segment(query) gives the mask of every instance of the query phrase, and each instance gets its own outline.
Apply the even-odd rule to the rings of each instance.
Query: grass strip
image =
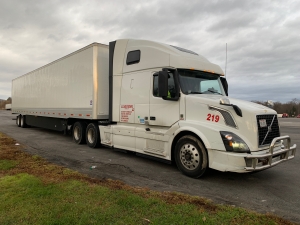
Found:
[[[17,164],[17,162],[13,160],[0,160],[0,170],[8,170],[14,168]]]
[[[159,192],[144,188],[132,187],[121,182],[107,179],[94,179],[63,167],[52,164],[38,156],[33,156],[23,151],[25,146],[17,146],[14,140],[0,133],[0,224],[292,224],[292,223],[276,216],[268,214],[260,214],[236,207],[217,205],[203,198],[190,196],[178,193]]]

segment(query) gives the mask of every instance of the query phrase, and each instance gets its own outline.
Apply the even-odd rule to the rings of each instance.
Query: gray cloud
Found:
[[[190,0],[186,1],[175,0],[171,2],[166,0],[137,1],[133,0],[96,1],[72,0],[58,1],[13,0],[0,2],[0,99],[5,99],[10,96],[11,80],[87,45],[93,42],[107,43],[120,38],[131,38],[152,40],[182,47],[196,52],[206,57],[212,62],[218,64],[225,69],[225,46],[228,45],[228,53],[227,76],[230,88],[229,94],[233,97],[249,100],[271,100],[284,102],[296,98],[300,98],[299,78],[300,62],[300,2],[289,0],[283,2],[278,0],[245,1],[235,0],[221,1],[217,0],[209,1]]]

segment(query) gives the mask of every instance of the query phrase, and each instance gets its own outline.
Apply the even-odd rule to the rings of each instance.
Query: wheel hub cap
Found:
[[[180,150],[180,159],[182,164],[185,168],[189,170],[193,170],[197,168],[198,167],[200,163],[200,159],[198,150],[197,149],[194,145],[190,144],[184,144]]]
[[[192,157],[191,158],[191,154],[187,153],[185,155],[185,159],[188,161],[190,161]]]
[[[78,127],[75,127],[74,132],[74,138],[77,140],[79,140],[79,135],[80,131]]]
[[[88,140],[91,144],[92,143],[95,141],[95,133],[93,129],[89,129],[88,132]]]

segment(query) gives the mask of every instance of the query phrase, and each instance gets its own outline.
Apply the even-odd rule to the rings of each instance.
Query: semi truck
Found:
[[[228,171],[242,173],[263,170],[295,158],[296,145],[291,145],[290,136],[281,136],[276,110],[253,103],[228,97],[228,83],[221,68],[204,57],[190,50],[175,46],[146,40],[120,39],[109,43],[109,45],[94,43],[13,80],[12,85],[12,112],[17,114],[16,121],[18,126],[24,128],[29,126],[45,128],[72,134],[74,142],[78,144],[86,144],[92,148],[108,146],[113,149],[121,149],[169,163],[174,162],[182,173],[190,177],[198,178],[204,175],[209,168],[221,171]]]

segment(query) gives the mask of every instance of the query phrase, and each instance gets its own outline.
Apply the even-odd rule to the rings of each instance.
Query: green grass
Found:
[[[199,210],[197,206],[190,204],[169,204],[158,198],[144,198],[128,191],[122,190],[114,190],[98,185],[91,185],[83,181],[70,180],[58,183],[54,183],[45,185],[39,178],[28,174],[20,174],[12,176],[5,176],[0,179],[0,225],[9,224],[149,224],[148,220],[153,224],[276,224],[275,222],[264,216],[248,212],[242,209],[230,207],[221,207],[215,212],[207,212]]]
[[[0,158],[0,170],[8,170],[13,168],[18,164],[17,161],[11,160],[1,160]]]
[[[177,193],[156,192],[148,189],[131,187],[119,181],[93,179],[66,168],[49,163],[40,157],[27,154],[23,151],[21,146],[15,146],[13,140],[0,133],[0,225],[21,224],[90,224],[214,224],[293,224],[276,216],[260,214],[236,207],[216,205],[209,201],[198,197],[194,197]]]

